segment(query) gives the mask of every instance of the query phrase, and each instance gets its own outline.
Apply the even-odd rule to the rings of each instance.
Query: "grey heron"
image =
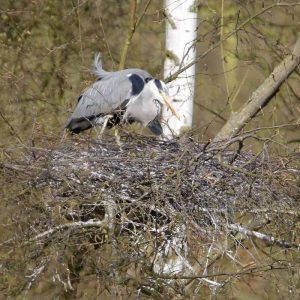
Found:
[[[113,72],[105,71],[102,67],[102,63],[99,54],[95,56],[94,65],[94,73],[98,80],[84,91],[78,99],[77,106],[65,126],[65,128],[74,133],[78,133],[97,125],[103,125],[101,134],[106,126],[111,127],[117,124],[137,122],[141,123],[143,127],[148,127],[155,135],[159,135],[163,133],[161,122],[162,105],[166,105],[178,119],[179,118],[177,113],[172,105],[171,100],[168,95],[168,90],[166,85],[163,81],[153,78],[147,71],[140,69],[129,69]]]

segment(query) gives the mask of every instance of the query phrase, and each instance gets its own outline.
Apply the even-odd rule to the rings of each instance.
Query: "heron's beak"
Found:
[[[160,91],[160,93],[162,97],[168,108],[170,108],[171,111],[173,115],[177,117],[178,120],[180,120],[179,114],[177,112],[172,104],[172,102],[170,98],[162,91]]]

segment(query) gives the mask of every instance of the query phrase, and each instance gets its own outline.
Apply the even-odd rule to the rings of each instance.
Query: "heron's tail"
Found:
[[[95,55],[94,62],[94,69],[93,67],[92,73],[96,75],[97,77],[97,78],[101,79],[110,74],[108,73],[111,73],[104,70],[103,71],[102,64],[101,55],[102,54],[98,53]]]

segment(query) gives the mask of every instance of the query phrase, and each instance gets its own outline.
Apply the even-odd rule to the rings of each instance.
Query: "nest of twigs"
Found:
[[[32,186],[38,187],[47,186],[53,189],[56,197],[65,198],[74,198],[78,197],[93,198],[97,196],[100,202],[111,198],[118,204],[126,206],[143,206],[151,214],[159,211],[158,206],[163,211],[168,207],[175,215],[178,211],[202,226],[206,215],[206,210],[219,211],[223,216],[226,211],[226,216],[251,210],[266,210],[276,207],[277,210],[288,210],[298,204],[299,196],[299,189],[298,182],[299,170],[291,165],[297,158],[297,154],[288,158],[275,160],[263,151],[260,155],[231,151],[217,145],[209,146],[197,143],[189,139],[182,141],[163,141],[148,137],[136,136],[127,136],[120,147],[113,138],[100,141],[86,140],[70,141],[53,150],[44,149],[35,151],[39,165],[43,166],[38,176],[31,181]],[[85,220],[89,217],[74,213],[73,217],[77,220]],[[95,218],[100,217],[95,214]]]
[[[193,294],[200,284],[221,288],[228,279],[205,280],[211,266],[220,258],[220,248],[226,238],[226,247],[231,247],[227,240],[229,235],[234,243],[250,238],[259,239],[268,245],[294,249],[298,249],[298,235],[291,235],[290,226],[299,217],[299,170],[295,167],[300,155],[295,154],[277,160],[269,157],[266,152],[256,155],[226,149],[225,145],[203,145],[188,139],[173,141],[162,141],[150,137],[134,136],[124,136],[120,147],[114,139],[92,140],[71,139],[53,149],[33,149],[25,154],[25,159],[16,164],[3,164],[1,168],[16,171],[24,170],[29,178],[27,185],[34,190],[43,191],[39,204],[43,208],[39,214],[36,207],[27,208],[30,216],[35,209],[35,220],[27,219],[28,226],[22,242],[39,257],[36,269],[41,271],[25,286],[29,289],[43,271],[46,275],[50,258],[46,260],[45,248],[55,244],[59,249],[63,246],[85,245],[75,251],[80,257],[80,263],[75,262],[76,266],[66,268],[63,272],[65,280],[61,279],[66,291],[73,292],[81,277],[81,271],[91,268],[91,259],[95,268],[89,273],[111,282],[112,275],[118,286],[127,286],[130,280],[133,291],[139,290],[152,297],[165,293],[164,284],[172,279],[187,287],[186,278],[193,275],[197,283],[190,278],[188,288],[194,282]],[[106,258],[101,260],[97,251],[106,254]],[[211,247],[218,240],[219,247]],[[132,275],[133,267],[137,273]],[[107,255],[112,258],[108,263]],[[167,288],[167,293],[173,293]]]

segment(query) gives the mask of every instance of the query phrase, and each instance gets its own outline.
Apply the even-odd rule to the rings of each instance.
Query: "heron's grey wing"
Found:
[[[85,90],[81,96],[77,106],[71,117],[73,119],[85,117],[96,116],[100,114],[107,114],[112,112],[122,104],[126,100],[132,95],[135,95],[140,93],[144,86],[144,79],[152,75],[141,69],[127,69],[116,72],[112,72],[103,79],[96,82],[90,87]]]
[[[102,115],[104,116],[112,112],[119,106],[122,104],[122,98],[125,100],[128,96],[131,88],[131,84],[129,80],[125,76],[125,79],[116,81],[112,78],[104,79],[94,83],[93,85],[86,89],[80,97],[77,106],[74,111],[70,118],[65,127],[66,128],[75,133],[78,133],[86,129],[90,128],[94,125],[97,118]],[[121,88],[122,92],[119,92],[118,97],[115,97],[116,92],[113,92],[116,84],[117,82],[120,89]]]
[[[76,108],[65,127],[76,133],[89,128],[93,126],[97,117],[112,113],[120,107],[122,107],[123,102],[128,100],[132,92],[138,93],[142,90],[144,83],[144,77],[150,76],[147,72],[139,69],[130,69],[122,71],[113,72],[99,81],[95,82],[92,86],[86,89],[80,97]]]

